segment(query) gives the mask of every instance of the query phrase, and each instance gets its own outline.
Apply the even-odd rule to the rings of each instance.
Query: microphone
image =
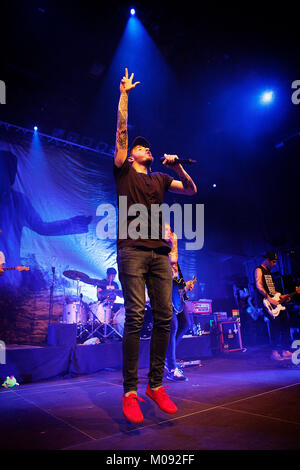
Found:
[[[196,160],[188,159],[182,159],[178,158],[174,163],[168,163],[168,166],[172,166],[180,164],[184,165],[188,165],[195,164],[198,162]],[[161,159],[160,157],[160,162],[163,163],[165,159],[163,156]]]

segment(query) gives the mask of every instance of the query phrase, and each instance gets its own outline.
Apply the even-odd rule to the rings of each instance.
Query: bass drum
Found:
[[[63,323],[71,324],[76,323],[81,323],[83,324],[87,322],[87,307],[85,303],[84,302],[76,301],[78,302],[73,302],[65,304],[64,303],[63,310]]]
[[[93,303],[89,306],[91,312],[89,316],[89,320],[91,321],[95,320],[95,316],[100,323],[107,324],[111,322],[112,314],[112,309],[110,305],[105,304],[105,302],[102,302],[98,301]]]
[[[145,310],[145,314],[144,323],[141,331],[140,338],[143,339],[150,339],[152,334],[153,322],[152,311],[150,307],[146,306]],[[115,312],[112,323],[114,328],[123,336],[125,320],[125,309],[123,305],[117,312]]]
[[[114,314],[112,322],[113,327],[123,336],[124,327],[125,319],[125,310],[124,306],[121,306]]]

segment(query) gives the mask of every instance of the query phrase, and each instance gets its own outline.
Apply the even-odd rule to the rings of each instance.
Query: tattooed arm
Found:
[[[136,82],[133,84],[132,82],[134,74],[131,74],[130,78],[128,78],[128,70],[126,67],[125,71],[125,75],[122,79],[120,85],[120,98],[118,108],[118,117],[116,137],[115,151],[114,160],[116,166],[121,167],[126,159],[127,158],[128,142],[127,126],[128,108],[128,99],[129,91],[137,86],[141,82]]]
[[[188,195],[193,195],[197,193],[197,188],[191,177],[187,173],[180,164],[173,164],[178,159],[178,155],[166,155],[165,153],[164,157],[165,159],[163,163],[166,167],[173,169],[177,174],[181,180],[173,180],[169,188],[170,192],[178,193]]]

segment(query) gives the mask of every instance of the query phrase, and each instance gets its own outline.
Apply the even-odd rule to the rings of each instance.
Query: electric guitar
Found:
[[[4,268],[5,267],[0,268],[0,276],[4,274],[5,271],[15,270],[20,271],[29,271],[30,268],[26,266],[18,266],[14,267]]]
[[[287,294],[283,295],[279,293],[277,293],[271,298],[279,302],[279,304],[275,306],[271,304],[271,303],[267,298],[263,299],[263,302],[266,308],[270,315],[271,315],[275,318],[279,315],[281,311],[286,309],[286,307],[282,304],[288,301],[288,299],[289,299],[296,294],[300,294],[300,287],[296,287],[296,291],[290,294]]]
[[[172,297],[172,301],[173,307],[177,314],[183,310],[185,301],[189,299],[187,298],[186,293],[186,289],[185,289],[187,286],[187,290],[192,290],[194,285],[197,281],[196,277],[194,276],[193,275],[193,280],[187,281],[186,283],[182,277],[179,279],[174,279],[173,282]]]

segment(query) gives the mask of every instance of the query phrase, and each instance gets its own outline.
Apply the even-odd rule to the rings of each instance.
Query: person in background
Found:
[[[187,311],[185,301],[188,299],[186,295],[187,292],[192,290],[194,286],[194,282],[192,281],[184,282],[182,286],[177,282],[181,279],[183,280],[182,274],[178,262],[178,246],[177,235],[171,231],[171,227],[166,223],[166,237],[171,243],[172,248],[169,254],[169,258],[171,266],[173,283],[172,298],[173,310],[173,314],[170,329],[170,335],[166,358],[167,379],[173,381],[182,382],[188,380],[179,366],[176,360],[176,348],[186,332],[192,327],[191,315]]]
[[[1,250],[0,253],[0,274],[1,276],[4,272],[5,256],[3,252]]]
[[[291,359],[292,355],[289,349],[290,347],[290,341],[289,318],[286,310],[282,310],[277,317],[274,318],[267,310],[262,302],[261,302],[265,315],[269,321],[272,350],[271,359],[278,361],[286,359]],[[276,291],[272,275],[272,269],[276,266],[278,259],[277,254],[269,250],[268,252],[262,256],[266,259],[255,269],[255,275],[256,287],[261,296],[261,301],[265,297],[272,305],[276,306],[280,303],[272,297],[276,294]],[[278,349],[281,340],[282,350],[281,355]],[[287,295],[287,301],[291,300]]]
[[[119,288],[118,284],[114,281],[114,280],[116,276],[117,272],[113,267],[109,267],[111,268],[108,268],[106,274],[107,274],[106,278],[97,283],[97,297],[99,301],[100,301],[104,300],[105,296],[101,293],[101,291],[106,290],[118,290]],[[116,297],[117,296],[114,296],[114,301]]]

